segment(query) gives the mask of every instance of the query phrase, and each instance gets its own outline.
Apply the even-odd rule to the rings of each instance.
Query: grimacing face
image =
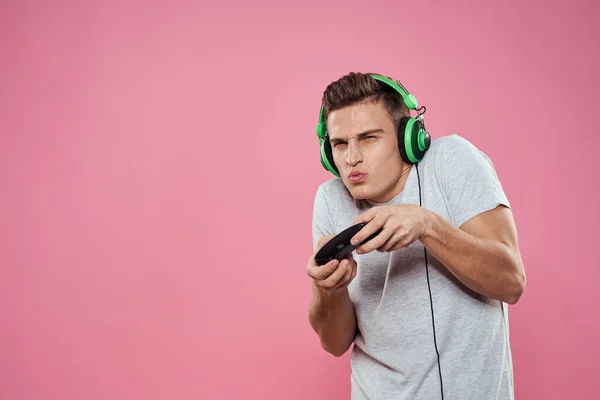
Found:
[[[411,166],[401,160],[394,122],[382,103],[364,102],[333,111],[327,117],[327,128],[334,161],[343,182],[355,199],[361,199],[370,200],[376,203],[382,203],[391,200],[402,190],[405,179],[401,179],[406,168]]]

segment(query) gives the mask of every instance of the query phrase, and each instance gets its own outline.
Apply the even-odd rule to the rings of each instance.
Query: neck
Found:
[[[376,199],[371,199],[372,202],[377,203],[385,203],[391,200],[403,191],[405,184],[407,180],[412,167],[412,165],[407,163],[403,163],[400,176],[397,182],[391,189],[391,191]]]
[[[406,162],[403,166],[399,180],[399,189],[398,193],[402,191],[408,178],[409,174],[411,170],[412,166],[411,164],[406,164]]]

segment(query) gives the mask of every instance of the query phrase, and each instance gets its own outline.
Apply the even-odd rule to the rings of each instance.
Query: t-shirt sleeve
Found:
[[[435,170],[449,210],[455,225],[459,227],[467,221],[480,213],[491,210],[501,205],[511,208],[508,200],[492,162],[488,156],[467,140],[457,135],[446,138],[446,144],[439,147],[435,155]]]
[[[312,226],[313,249],[316,251],[318,240],[323,236],[327,236],[333,234],[334,232],[332,219],[324,187],[323,186],[319,186],[314,199]]]

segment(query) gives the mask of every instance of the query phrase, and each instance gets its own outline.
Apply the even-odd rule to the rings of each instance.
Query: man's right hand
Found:
[[[314,258],[316,254],[328,241],[332,239],[336,235],[322,236],[318,241],[316,252],[310,258],[307,265],[307,275],[312,278],[313,282],[317,289],[323,293],[329,294],[333,294],[344,290],[356,276],[357,268],[357,264],[351,254],[340,262],[334,259],[326,264],[320,266],[315,263]]]
[[[355,278],[357,270],[357,264],[351,255],[340,262],[333,260],[322,266],[316,265],[314,258],[315,254],[329,241],[336,235],[329,235],[319,239],[316,251],[309,260],[307,266],[307,272],[313,281],[313,300],[309,309],[309,320],[313,328],[320,338],[321,346],[330,353],[338,357],[344,354],[352,344],[357,327],[355,311],[346,286]]]

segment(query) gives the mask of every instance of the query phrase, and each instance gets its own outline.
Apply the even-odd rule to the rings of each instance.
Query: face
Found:
[[[363,103],[346,107],[330,113],[327,120],[327,127],[335,164],[345,185],[355,199],[364,199],[379,203],[386,202],[392,199],[401,192],[410,166],[402,161],[398,147],[398,141],[393,121],[381,102],[376,103]]]

